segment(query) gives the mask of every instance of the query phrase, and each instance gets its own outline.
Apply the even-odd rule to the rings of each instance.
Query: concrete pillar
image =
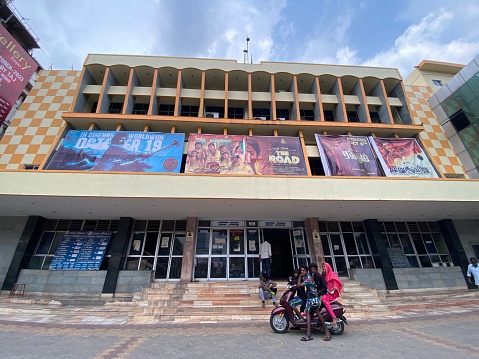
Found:
[[[197,235],[197,217],[188,217],[187,220],[186,232],[182,263],[181,275],[180,282],[185,283],[191,282],[193,278],[194,263],[195,257],[195,251]]]
[[[25,226],[19,241],[2,286],[2,290],[6,290],[8,291],[12,289],[13,285],[17,280],[21,270],[27,268],[29,264],[39,239],[40,239],[45,221],[45,218],[38,216],[30,216]]]
[[[374,219],[363,221],[366,232],[368,239],[373,239],[376,244],[380,258],[381,258],[382,268],[381,268],[387,290],[398,290],[398,287],[392,265],[387,249],[386,245],[381,233],[381,227],[378,221]]]
[[[317,218],[307,218],[305,222],[306,230],[306,236],[308,241],[309,247],[311,250],[311,261],[321,266],[324,261],[324,252],[320,238],[319,226]]]
[[[466,283],[471,290],[476,287],[468,283],[467,278],[467,269],[469,262],[459,237],[455,229],[453,222],[449,219],[445,219],[438,222],[439,227],[442,236],[448,249],[452,261],[454,265],[460,267],[466,281]]]
[[[129,217],[121,217],[116,234],[112,242],[109,244],[111,257],[110,258],[102,292],[104,294],[115,294],[116,285],[118,278],[119,272],[122,268],[124,263],[124,258],[126,258],[127,245],[130,238],[134,222],[134,219]]]

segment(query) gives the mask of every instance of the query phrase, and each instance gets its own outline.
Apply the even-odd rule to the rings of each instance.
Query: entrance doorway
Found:
[[[263,235],[263,240],[266,240],[270,243],[272,251],[272,257],[271,276],[273,280],[280,281],[287,281],[287,279],[293,272],[293,259],[291,246],[290,231],[289,229],[267,228],[262,229]]]

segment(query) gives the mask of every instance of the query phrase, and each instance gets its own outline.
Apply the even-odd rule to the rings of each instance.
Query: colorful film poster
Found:
[[[410,177],[433,178],[439,178],[432,165],[424,152],[415,139],[411,138],[385,138],[369,137],[372,145],[379,159],[385,173],[389,177]]]
[[[258,136],[226,135],[189,134],[188,151],[185,172],[190,173],[225,174],[270,175],[307,175],[306,165],[299,138],[275,136],[276,137]]]
[[[323,135],[315,134],[316,140],[322,161],[325,174],[329,176],[379,176],[380,172],[367,137],[363,136],[329,135]]]
[[[32,58],[19,44],[1,23],[0,25],[0,126],[2,125],[14,105],[22,92],[25,86],[32,76],[38,65]]]
[[[156,133],[151,132],[105,131],[75,131],[69,131],[62,144],[47,166],[46,170],[73,170],[133,172],[180,172],[185,134]]]

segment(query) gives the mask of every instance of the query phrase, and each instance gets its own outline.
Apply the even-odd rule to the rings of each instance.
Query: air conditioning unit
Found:
[[[255,120],[266,120],[266,117],[254,117]]]
[[[283,117],[278,117],[277,119],[281,121],[285,121],[287,119]]]
[[[219,113],[217,112],[205,112],[205,117],[208,118],[219,118]]]

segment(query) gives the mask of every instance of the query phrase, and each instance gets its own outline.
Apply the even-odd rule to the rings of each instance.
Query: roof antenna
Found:
[[[250,39],[247,35],[246,40],[246,49],[243,50],[244,54],[244,63],[247,63],[249,59],[249,43]]]

